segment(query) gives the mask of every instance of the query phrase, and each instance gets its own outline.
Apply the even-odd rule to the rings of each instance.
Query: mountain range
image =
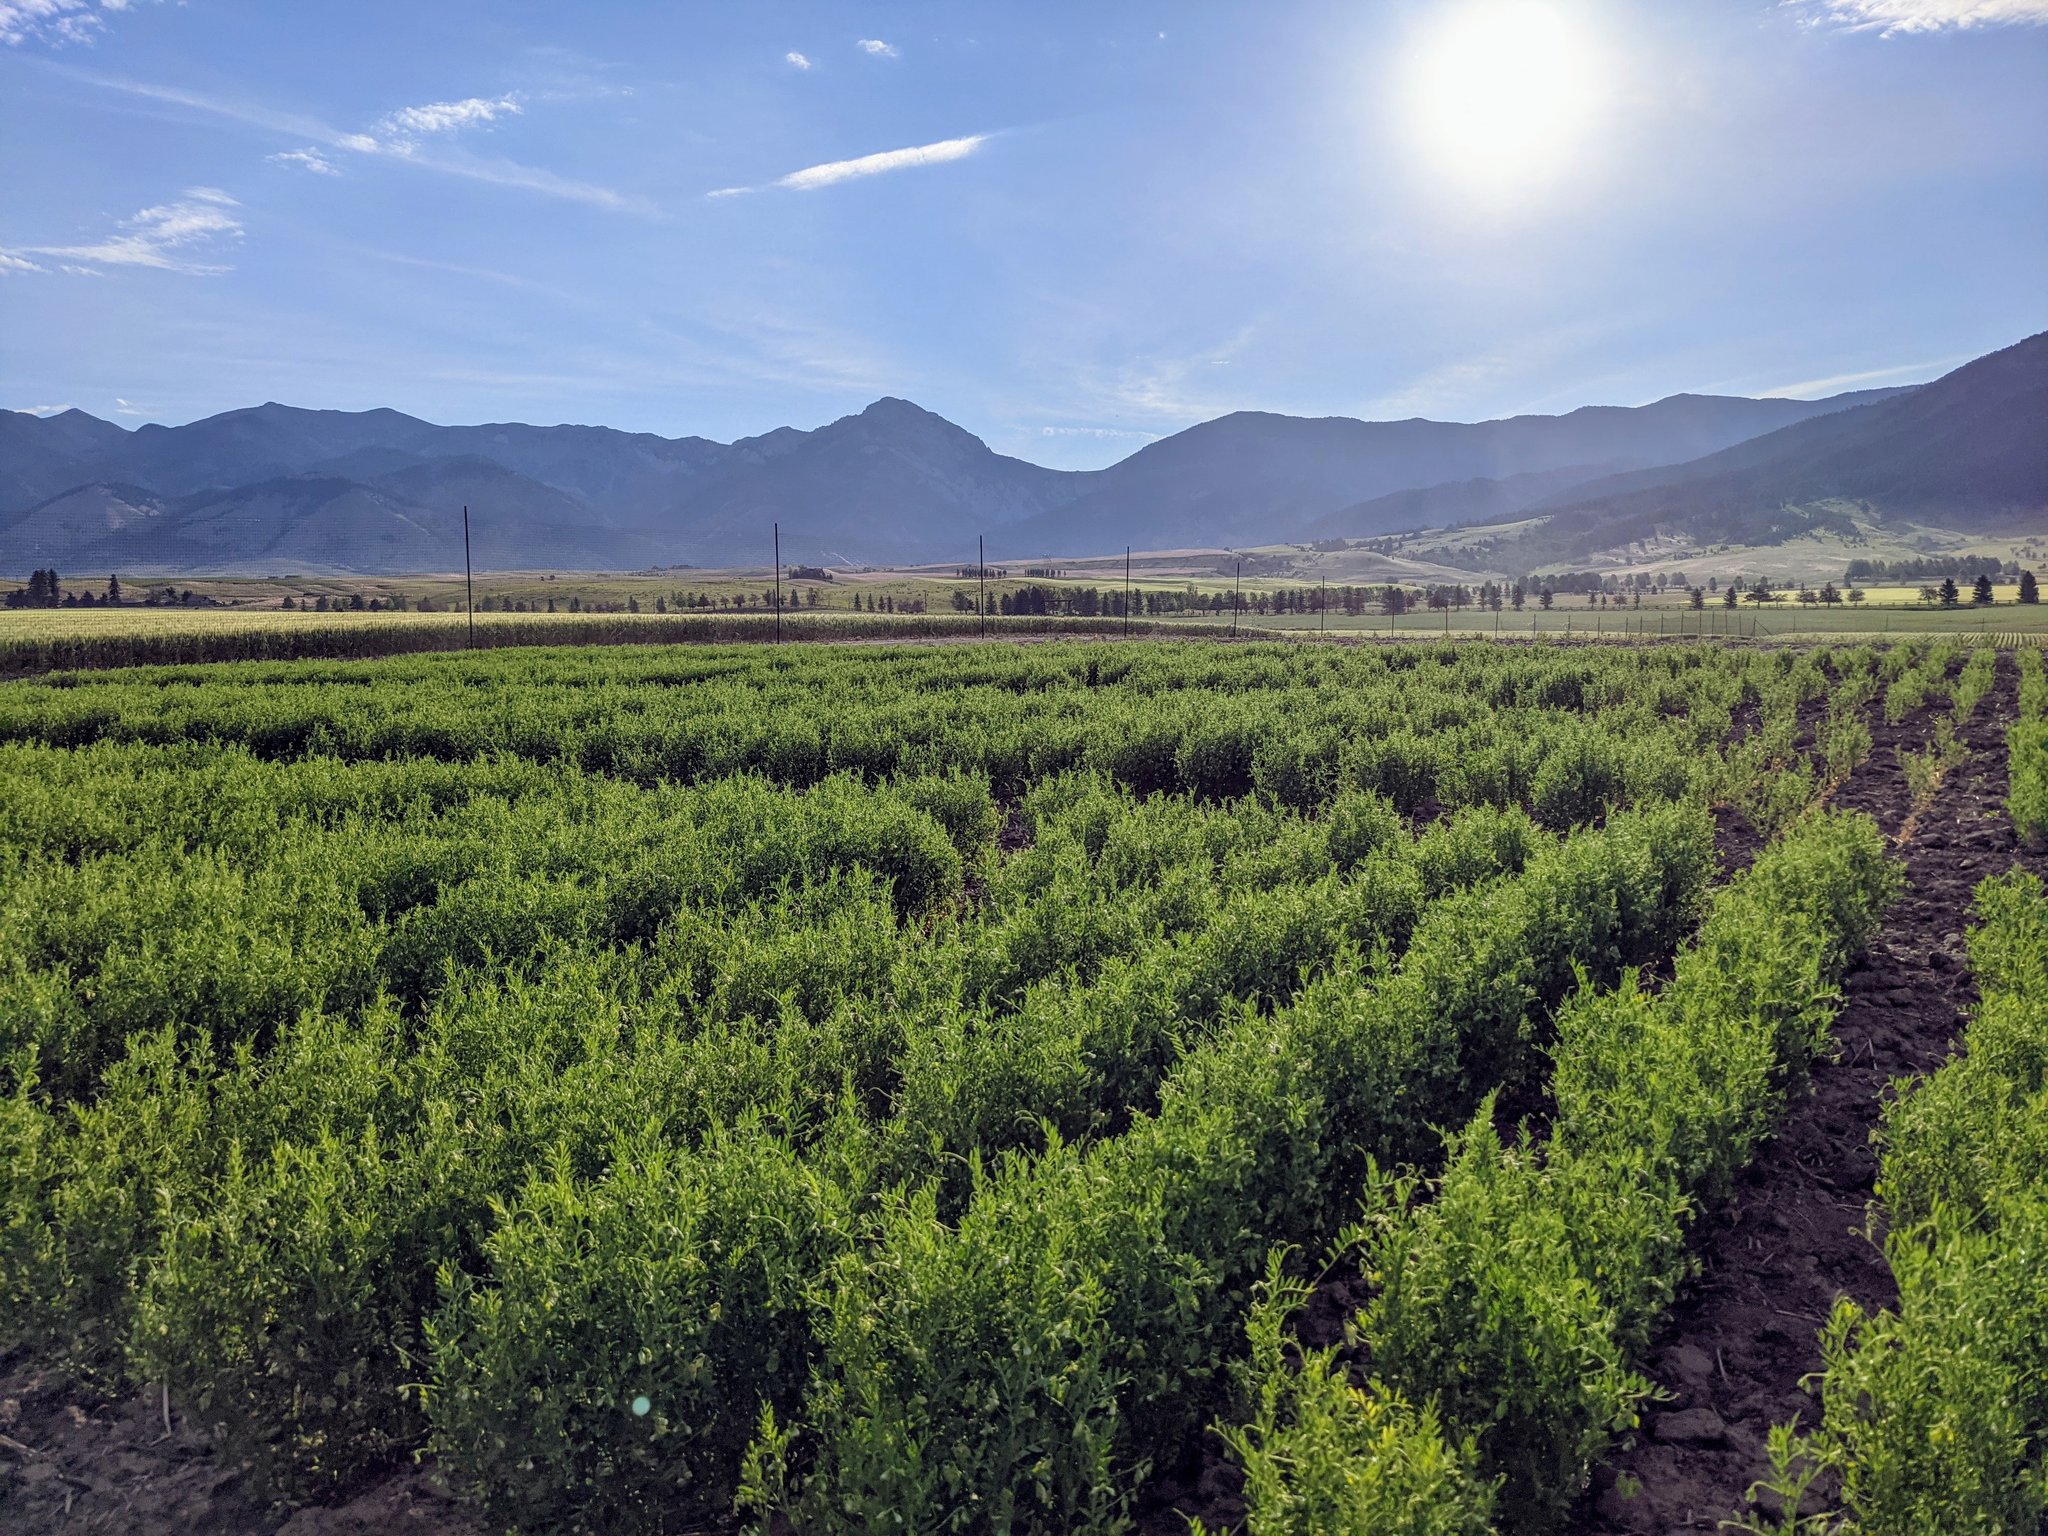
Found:
[[[731,444],[583,426],[440,426],[388,409],[344,413],[267,404],[173,427],[124,428],[75,409],[49,416],[0,411],[0,577],[42,566],[155,574],[430,571],[460,567],[463,505],[471,510],[479,569],[614,569],[765,564],[777,521],[785,560],[848,565],[970,560],[980,535],[993,558],[1076,557],[1134,548],[1213,548],[1519,520],[1529,567],[1673,533],[1725,542],[1767,543],[1863,517],[1978,529],[2021,527],[2048,514],[2048,333],[1909,389],[1863,391],[1815,400],[1679,395],[1636,408],[1602,407],[1468,424],[1233,413],[1161,439],[1101,471],[1058,471],[995,453],[971,433],[905,400],[887,398],[813,431],[785,427]]]

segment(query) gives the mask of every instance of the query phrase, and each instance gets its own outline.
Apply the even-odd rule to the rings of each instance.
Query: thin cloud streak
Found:
[[[245,227],[231,210],[240,206],[232,196],[216,188],[192,187],[175,201],[143,209],[119,225],[119,231],[94,244],[28,246],[0,254],[18,271],[24,256],[44,256],[99,266],[134,266],[196,276],[213,276],[232,270],[223,264],[194,260],[188,250],[242,237]]]
[[[846,181],[918,166],[946,163],[971,156],[994,135],[978,134],[802,168],[774,180],[766,186],[807,192]],[[764,188],[749,186],[735,186],[710,190],[704,197],[720,199],[749,195]]]
[[[319,119],[169,86],[163,86],[45,61],[43,66],[55,73],[107,90],[207,114],[283,136],[312,141],[319,146],[386,158],[468,180],[528,191],[616,211],[653,215],[657,210],[647,200],[515,162],[461,155],[419,153],[409,144],[383,141],[369,134],[341,131]]]
[[[1864,385],[1873,385],[1914,375],[1930,378],[1968,359],[1957,357],[1948,359],[1913,363],[1888,368],[1841,374],[1789,384],[1763,391],[1760,398],[1816,398]]]
[[[971,135],[920,146],[910,147],[806,167],[777,179],[775,185],[795,190],[812,190],[844,181],[912,167],[950,162],[972,155],[987,141],[989,135]]]
[[[1784,0],[1811,13],[1816,7],[1825,14],[1809,17],[1811,25],[1832,25],[1851,31],[1876,31],[1886,36],[2017,25],[2048,25],[2048,0]]]

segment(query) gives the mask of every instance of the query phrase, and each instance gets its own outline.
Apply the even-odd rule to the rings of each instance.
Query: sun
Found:
[[[1595,36],[1567,10],[1540,0],[1479,0],[1448,12],[1422,37],[1407,70],[1405,116],[1425,173],[1465,193],[1494,202],[1510,202],[1545,191],[1582,159],[1609,89],[1609,71]]]

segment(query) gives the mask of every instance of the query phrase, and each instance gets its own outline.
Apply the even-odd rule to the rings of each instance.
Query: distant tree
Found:
[[[1706,589],[1710,592],[1718,591],[1718,582],[1716,577],[1710,576]]]
[[[1950,608],[1957,606],[1960,597],[1954,577],[1945,577],[1939,587],[1939,601],[1943,607]]]
[[[1973,584],[1972,600],[1974,604],[1982,605],[1992,603],[1994,599],[1992,583],[1988,574],[1979,574]]]
[[[1739,598],[1739,588],[1732,582],[1729,587],[1723,590],[1722,595],[1723,607],[1730,609],[1736,608]]]
[[[557,612],[557,607],[556,600],[552,595],[547,598],[547,606],[546,610],[549,614],[553,614]]]
[[[1541,609],[1547,611],[1553,607],[1554,595],[1552,589],[1545,587],[1539,591],[1539,602]]]
[[[1524,608],[1526,597],[1525,589],[1521,582],[1515,582],[1511,589],[1511,601],[1513,609],[1518,612]]]
[[[325,613],[330,611],[330,601],[328,595],[322,594],[317,597],[314,606],[314,611]]]
[[[362,592],[351,593],[348,608],[352,611],[363,611],[366,607],[366,602]]]
[[[1866,598],[1866,592],[1861,587],[1851,587],[1847,593],[1847,601],[1853,605],[1861,604]]]
[[[2019,603],[2032,605],[2039,602],[2038,586],[2033,570],[2024,570],[2019,578],[2017,599]]]
[[[1824,605],[1834,605],[1841,602],[1841,594],[1832,582],[1826,582],[1821,589],[1819,596],[1820,602]]]
[[[1689,593],[1690,606],[1695,610],[1703,610],[1706,593],[1704,588],[1697,587],[1691,587]]]
[[[62,596],[60,579],[58,571],[53,567],[46,570],[47,603],[55,607],[60,601]]]
[[[106,596],[106,601],[118,605],[122,600],[122,590],[117,575],[110,575]]]
[[[287,595],[282,600],[281,607],[286,610],[296,610],[297,606],[297,601],[292,595]]]

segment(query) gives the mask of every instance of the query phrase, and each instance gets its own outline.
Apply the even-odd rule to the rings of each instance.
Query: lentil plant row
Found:
[[[335,1498],[428,1449],[502,1529],[682,1531],[752,1520],[810,1530],[1120,1530],[1217,1420],[1237,1425],[1256,1529],[1314,1529],[1324,1477],[1430,1491],[1435,1530],[1538,1529],[1576,1492],[1587,1457],[1642,1393],[1626,1361],[1673,1279],[1688,1202],[1724,1186],[1825,1031],[1828,991],[1891,879],[1868,822],[1808,808],[1858,758],[1857,711],[1885,688],[1935,686],[1948,652],[1357,650],[1049,645],[1028,650],[571,650],[55,675],[0,691],[0,1339],[114,1394],[159,1382],[263,1488],[292,1501]],[[1373,1256],[1373,1389],[1285,1360],[1277,1320],[1310,1255],[1355,1239]],[[1729,805],[1779,841],[1718,895],[1712,809]],[[1495,1106],[1553,1097],[1549,1154],[1494,1132]],[[1676,958],[1676,979],[1651,999],[1632,977]],[[1472,1287],[1510,1299],[1475,1327]]]

